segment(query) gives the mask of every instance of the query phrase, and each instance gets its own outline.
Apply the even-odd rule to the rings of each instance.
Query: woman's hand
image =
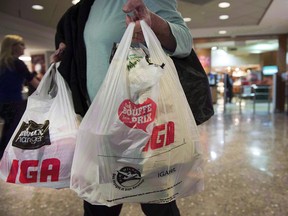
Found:
[[[61,61],[62,57],[62,55],[66,47],[66,46],[62,41],[59,45],[58,49],[50,56],[50,61],[51,63],[55,63]]]
[[[152,21],[151,23],[151,13],[147,7],[145,5],[142,0],[127,0],[126,4],[125,4],[122,9],[126,14],[127,12],[126,19],[126,24],[129,25],[129,23],[134,22],[135,22],[135,25],[133,37],[133,42],[144,42],[144,37],[141,29],[140,20],[144,20],[151,28]],[[127,14],[129,13],[133,15],[131,15]]]
[[[126,14],[127,12],[126,19],[126,23],[127,25],[132,22],[135,22],[135,25],[133,37],[132,41],[135,42],[140,42],[140,43],[144,42],[144,37],[141,29],[140,20],[144,20],[151,28],[154,32],[159,40],[163,48],[173,53],[175,51],[176,47],[176,40],[173,34],[172,33],[167,21],[161,18],[161,17],[154,13],[149,10],[145,5],[143,1],[144,0],[127,0],[126,4],[125,4],[122,9]],[[128,14],[133,14],[131,15]]]

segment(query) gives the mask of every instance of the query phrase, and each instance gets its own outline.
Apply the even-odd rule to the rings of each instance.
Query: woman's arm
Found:
[[[159,16],[151,12],[150,14],[151,18],[153,21],[151,24],[151,28],[157,36],[163,47],[167,50],[173,53],[175,52],[177,44],[174,36],[167,21],[163,19]]]
[[[37,88],[39,84],[39,80],[31,73],[26,65],[22,60],[18,59],[16,59],[15,64],[16,70],[20,72],[19,73],[23,74],[24,77],[26,81],[27,81],[35,88]]]
[[[56,50],[50,57],[50,62],[52,63],[57,62],[62,60],[62,55],[66,47],[66,37],[64,36],[68,33],[65,30],[65,29],[69,28],[70,24],[71,16],[74,14],[78,7],[78,5],[74,5],[68,9],[62,16],[59,21],[57,25],[55,37],[55,44]],[[68,32],[69,37],[70,36]]]
[[[29,82],[35,89],[37,88],[39,84],[39,80],[35,77]]]
[[[127,0],[127,3],[123,6],[123,10],[127,15],[126,22],[128,26],[128,24],[133,21],[136,23],[133,40],[136,42],[143,42],[144,40],[139,21],[143,19],[152,29],[158,38],[164,49],[165,49],[173,55],[181,57],[189,55],[192,47],[192,37],[189,30],[184,21],[181,15],[176,8],[176,0],[163,0],[151,1],[145,0],[146,6],[142,0]],[[128,15],[129,14],[133,13],[132,15]]]

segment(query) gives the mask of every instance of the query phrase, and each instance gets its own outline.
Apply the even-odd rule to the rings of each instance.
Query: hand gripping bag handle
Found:
[[[65,118],[67,122],[67,127],[68,131],[73,131],[78,128],[75,115],[71,92],[67,84],[64,79],[58,71],[57,69],[58,63],[52,63],[44,75],[39,84],[37,88],[31,96],[31,97],[35,97],[41,100],[53,100],[51,107],[55,106],[62,111],[60,113],[66,113]]]
[[[163,50],[161,45],[156,35],[144,20],[141,20],[140,22],[145,41],[146,41],[150,55],[150,57],[155,61],[159,60],[158,61],[159,65],[167,61],[167,59],[162,57],[167,55],[166,54]],[[135,23],[133,22],[128,25],[128,26],[121,40],[113,58],[118,59],[126,59],[128,55],[130,46],[132,41],[133,31],[134,31]]]

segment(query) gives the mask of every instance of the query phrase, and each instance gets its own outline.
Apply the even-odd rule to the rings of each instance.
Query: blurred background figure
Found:
[[[6,35],[1,43],[0,60],[0,116],[4,121],[4,126],[0,138],[0,161],[4,151],[17,125],[25,110],[26,104],[26,100],[22,96],[22,91],[23,85],[25,81],[29,82],[32,86],[36,88],[39,84],[39,80],[29,71],[25,63],[18,58],[24,54],[25,45],[24,41],[22,37],[17,35]]]
[[[233,93],[233,80],[231,75],[227,73],[226,73],[224,78],[225,88],[225,103],[232,103]]]

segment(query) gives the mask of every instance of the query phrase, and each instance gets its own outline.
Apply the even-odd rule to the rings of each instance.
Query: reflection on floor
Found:
[[[205,179],[205,191],[197,195],[178,200],[178,205],[183,216],[288,216],[288,117],[287,113],[268,114],[266,108],[258,109],[253,115],[253,110],[244,105],[240,115],[238,104],[227,104],[224,110],[223,102],[215,105],[216,114],[213,118],[199,127],[202,142],[207,146],[207,159]],[[61,190],[39,189],[8,184],[0,180],[0,216],[46,216],[50,215],[65,216],[83,216],[82,201],[68,189]],[[125,204],[120,216],[143,216],[138,204]]]

